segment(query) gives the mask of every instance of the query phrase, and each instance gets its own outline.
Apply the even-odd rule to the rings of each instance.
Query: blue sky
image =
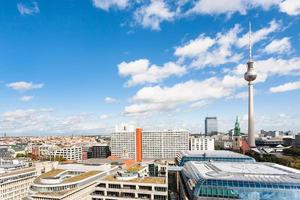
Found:
[[[218,116],[220,131],[226,131],[233,127],[236,114],[240,117],[242,130],[246,132],[247,108],[247,85],[242,75],[246,71],[248,36],[248,22],[252,22],[253,53],[254,65],[259,75],[255,83],[255,102],[256,130],[292,130],[300,133],[300,77],[300,20],[300,2],[296,0],[217,0],[146,1],[116,0],[63,0],[57,1],[11,0],[0,2],[0,132],[15,135],[22,135],[110,133],[116,124],[128,123],[148,129],[187,128],[194,132],[203,132],[204,116]]]

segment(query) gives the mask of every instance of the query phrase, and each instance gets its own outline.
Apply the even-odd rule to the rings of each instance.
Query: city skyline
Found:
[[[225,132],[234,127],[235,117],[239,116],[242,133],[247,131],[247,84],[243,78],[248,58],[248,22],[252,21],[253,53],[254,65],[259,77],[255,80],[255,130],[290,130],[300,133],[300,106],[298,102],[300,98],[300,51],[299,47],[300,39],[300,3],[290,0],[267,0],[248,2],[240,0],[230,2],[229,7],[222,7],[222,1],[207,4],[207,0],[202,0],[197,3],[192,1],[174,3],[166,1],[150,1],[104,0],[82,1],[78,2],[62,1],[58,4],[48,2],[23,0],[1,2],[0,31],[0,132],[10,135],[41,135],[111,133],[116,124],[127,123],[151,130],[155,129],[186,128],[194,132],[204,132],[204,118],[214,116],[218,117],[218,130]]]

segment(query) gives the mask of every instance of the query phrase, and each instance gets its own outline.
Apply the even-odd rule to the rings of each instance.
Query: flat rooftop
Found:
[[[195,174],[205,179],[224,180],[234,180],[247,181],[270,182],[293,183],[300,184],[300,170],[298,170],[280,165],[272,163],[246,163],[224,162],[202,162],[192,161],[187,164],[193,169]]]
[[[186,151],[188,150],[184,151],[181,151],[180,153],[183,158],[183,156],[190,157],[204,157],[202,156],[211,157],[219,157],[236,158],[251,158],[251,157],[238,153],[232,151],[222,150],[209,150],[211,151],[204,150]]]
[[[106,176],[103,180],[116,182],[124,182],[139,183],[143,183],[160,184],[165,184],[166,182],[166,178],[164,177],[144,177],[136,178],[129,180],[119,180],[114,176],[116,175],[110,175]]]

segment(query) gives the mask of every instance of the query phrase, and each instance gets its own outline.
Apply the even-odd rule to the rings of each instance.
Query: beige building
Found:
[[[14,169],[10,169],[4,172],[3,171],[5,170],[1,170],[0,177],[0,199],[3,200],[20,200],[28,195],[28,190],[30,185],[36,177],[36,169],[33,167],[28,167],[22,166],[22,167]],[[0,168],[3,167],[5,166],[0,166]]]

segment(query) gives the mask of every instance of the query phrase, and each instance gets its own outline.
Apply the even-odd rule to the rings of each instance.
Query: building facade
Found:
[[[116,174],[112,174],[105,177],[99,180],[94,192],[91,195],[93,200],[104,200],[138,199],[161,200],[168,200],[168,179],[167,173],[163,175],[165,176],[159,175],[154,172],[150,173],[151,169],[144,165],[138,164],[128,168],[124,170],[119,170]]]
[[[108,145],[106,144],[98,144],[100,145],[95,145],[90,147],[88,152],[88,156],[86,157],[91,158],[106,158],[111,155],[110,150],[110,149]]]
[[[67,160],[82,160],[82,147],[73,146],[71,147],[64,147],[52,149],[49,152],[50,159],[54,159],[56,157],[62,157],[66,159]]]
[[[197,162],[193,161],[186,164],[181,172],[180,187],[180,199],[240,199],[247,200],[260,199],[267,200],[284,199],[295,200],[300,199],[300,171],[298,170],[272,163],[243,163],[221,162]]]
[[[111,141],[111,155],[119,157],[126,158],[134,159],[140,161],[143,159],[165,159],[172,158],[176,157],[177,153],[183,150],[189,150],[189,135],[188,131],[173,131],[169,130],[165,131],[143,131],[139,128],[134,132],[116,132],[112,134]]]
[[[195,150],[213,150],[215,149],[214,138],[206,136],[191,136],[190,139],[190,150],[194,151]]]
[[[208,136],[213,135],[218,133],[218,128],[217,117],[206,117],[205,120],[205,135]]]
[[[35,168],[33,167],[17,167],[17,169],[8,169],[14,167],[14,164],[8,166],[8,164],[5,168],[6,171],[1,173],[0,176],[0,199],[3,200],[21,200],[28,195],[29,190],[29,186],[33,183],[33,181],[36,177],[37,172]],[[2,170],[5,166],[0,166]]]

